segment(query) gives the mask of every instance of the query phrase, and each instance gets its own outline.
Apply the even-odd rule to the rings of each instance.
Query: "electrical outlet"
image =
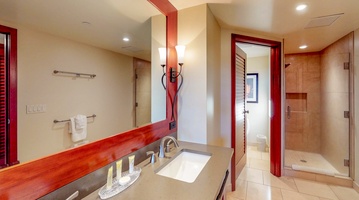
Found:
[[[169,123],[169,130],[171,130],[175,128],[176,128],[176,121],[173,121]]]

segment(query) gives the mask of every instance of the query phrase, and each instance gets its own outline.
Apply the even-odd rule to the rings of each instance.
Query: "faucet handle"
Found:
[[[146,153],[147,157],[149,155],[151,155],[150,163],[152,163],[152,164],[156,162],[156,153],[155,155],[154,151],[147,151]]]

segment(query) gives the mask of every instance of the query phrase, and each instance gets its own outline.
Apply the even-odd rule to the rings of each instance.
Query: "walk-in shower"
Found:
[[[291,63],[285,67],[285,147],[284,162],[285,167],[297,170],[334,176],[349,176],[350,128],[349,118],[351,91],[350,65],[353,51],[353,35],[349,34],[331,45],[320,52],[296,54],[285,54],[285,63]]]

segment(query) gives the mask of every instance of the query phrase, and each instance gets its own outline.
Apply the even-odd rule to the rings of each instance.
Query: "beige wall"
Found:
[[[321,70],[320,53],[305,53],[301,54],[291,54],[285,55],[285,63],[291,63],[285,70],[286,98],[285,104],[291,108],[290,117],[287,117],[288,113],[286,111],[285,122],[286,129],[285,136],[285,144],[286,149],[311,152],[320,153],[321,142],[320,131],[320,99],[320,79]]]
[[[344,159],[349,159],[349,120],[343,117],[343,111],[349,111],[349,70],[343,70],[343,63],[349,61],[351,55],[353,55],[353,33],[351,33],[324,49],[323,51],[321,61],[322,65],[321,72],[321,99],[322,97],[321,106],[321,153],[340,173],[347,174],[349,169],[348,167],[343,166]]]
[[[269,145],[269,115],[268,111],[269,111],[268,105],[269,99],[270,86],[269,77],[270,77],[269,72],[269,56],[262,56],[260,57],[255,57],[247,58],[247,73],[258,73],[258,103],[246,103],[246,109],[250,112],[246,115],[248,119],[247,125],[248,123],[247,132],[248,130],[247,140],[248,144],[253,144],[257,143],[256,138],[257,134],[265,135],[267,138],[267,145]]]
[[[354,153],[353,158],[355,159],[354,163],[355,169],[353,170],[355,174],[352,174],[356,184],[356,187],[359,191],[359,104],[359,94],[358,90],[359,86],[359,29],[356,29],[354,33],[354,66],[354,92],[354,97],[355,101],[354,110],[354,140]]]
[[[151,18],[151,122],[155,122],[166,119],[166,91],[163,87],[161,83],[161,79],[163,74],[163,70],[160,64],[160,59],[159,52],[158,48],[166,47],[166,17],[163,15],[158,15]],[[166,81],[166,79],[163,80]]]
[[[220,98],[221,100],[220,91],[220,31],[220,27],[218,23],[214,17],[211,11],[207,8],[207,63],[207,136],[208,134],[207,143],[213,145],[223,146],[223,138],[220,137]]]
[[[54,119],[62,120],[67,119],[77,114],[91,115],[96,113],[97,117],[93,120],[89,120],[87,140],[92,141],[131,129],[133,125],[133,78],[132,57],[127,56],[89,46],[40,32],[17,26],[18,32],[18,130],[19,158],[20,162],[31,160],[69,148],[73,145],[68,132],[68,123],[53,124]],[[52,74],[54,70],[88,73],[93,73],[97,75],[94,79],[70,77]],[[26,105],[46,104],[46,113],[26,114]]]
[[[223,146],[223,140],[220,136],[220,44],[220,27],[207,5],[205,4],[199,6],[193,7],[179,11],[178,24],[178,44],[186,45],[185,59],[183,69],[184,82],[179,94],[179,119],[178,136],[180,140],[208,144]]]
[[[207,72],[208,74],[207,64],[207,14],[206,15],[207,5],[201,5],[178,11],[178,44],[186,45],[185,55],[183,68],[184,84],[179,92],[178,103],[178,136],[179,140],[207,144]]]

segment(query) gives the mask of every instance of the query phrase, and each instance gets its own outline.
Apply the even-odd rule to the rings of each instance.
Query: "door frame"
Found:
[[[6,36],[6,45],[5,43],[6,53],[4,54],[8,54],[5,59],[8,61],[6,68],[7,86],[6,85],[8,104],[7,102],[6,108],[8,124],[7,129],[7,143],[6,148],[7,148],[6,152],[7,162],[7,166],[15,165],[19,163],[18,159],[17,138],[17,29],[1,25],[0,26],[0,33],[5,34]]]
[[[232,34],[231,46],[235,45],[236,42],[258,45],[263,46],[270,47],[270,96],[271,104],[270,135],[270,172],[274,175],[280,178],[282,171],[282,145],[282,90],[282,44],[281,42],[258,38],[242,35],[236,34]],[[232,47],[231,59],[235,58],[235,52]],[[235,105],[232,102],[231,109],[233,110],[235,109]],[[232,129],[231,138],[234,138],[235,131],[234,133]],[[235,79],[232,78],[231,82],[234,83]],[[232,180],[232,185],[236,183]],[[232,69],[234,63],[232,61]],[[233,118],[232,120],[232,127],[233,125]],[[232,91],[232,96],[234,95]]]

